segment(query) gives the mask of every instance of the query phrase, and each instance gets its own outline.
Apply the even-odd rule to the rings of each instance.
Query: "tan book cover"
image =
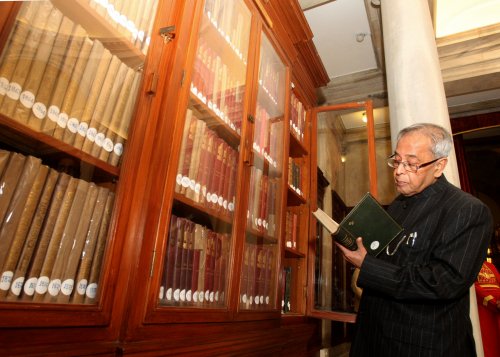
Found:
[[[88,83],[83,77],[87,64],[95,62],[91,57],[93,51],[96,51],[98,41],[94,41],[89,38],[85,38],[84,42],[68,82],[68,84],[64,93],[62,93],[61,100],[57,102],[60,103],[60,110],[52,136],[57,139],[62,140],[64,135],[65,130],[67,130],[68,123],[71,118],[71,111],[74,105],[81,105],[81,103],[76,103],[81,99],[76,96],[83,91],[78,90],[82,87],[86,90],[87,86],[83,83]],[[58,98],[55,92],[52,98],[52,106]]]
[[[21,220],[23,211],[25,207],[31,190],[36,180],[41,164],[41,160],[32,156],[28,156],[25,160],[22,172],[17,181],[16,186],[6,212],[6,215],[2,223],[0,231],[0,267],[4,264],[16,231]]]
[[[77,275],[75,281],[75,290],[72,299],[72,303],[84,303],[85,294],[88,283],[92,261],[95,251],[100,227],[102,222],[107,199],[109,195],[109,189],[102,187],[98,187],[98,195],[84,244],[80,258]]]
[[[52,8],[47,20],[44,32],[43,33],[29,72],[26,79],[18,102],[17,103],[13,113],[13,118],[22,123],[27,124],[33,106],[35,102],[36,95],[44,72],[54,45],[55,39],[62,21],[63,15],[59,10]]]
[[[363,237],[363,244],[369,253],[376,256],[395,238],[402,232],[402,228],[387,212],[368,191],[362,198],[340,223],[335,222],[329,215],[319,208],[313,214],[317,220],[332,234],[335,241],[341,244],[351,250],[357,250],[356,238]]]
[[[49,120],[44,121],[44,125],[42,131],[47,134],[55,137],[61,139],[68,120],[68,113],[73,103],[78,88],[78,84],[88,59],[93,43],[85,34],[83,28],[77,27],[74,36],[82,35],[80,46],[74,46],[78,52],[74,53],[67,53],[63,64],[58,76],[57,83],[51,96],[48,112],[48,116]]]
[[[9,155],[9,159],[4,170],[4,172],[1,178],[0,186],[1,186],[3,191],[0,197],[0,227],[1,227],[10,204],[11,199],[14,193],[20,178],[24,165],[26,157],[21,154],[13,152]]]
[[[8,297],[17,299],[20,295],[26,279],[26,275],[37,245],[38,239],[41,235],[40,234],[43,222],[48,212],[50,203],[60,174],[56,170],[50,169],[39,201],[24,244],[14,271],[10,290],[9,291]]]
[[[101,271],[107,240],[108,232],[115,196],[113,192],[109,192],[106,202],[101,224],[99,228],[98,236],[89,277],[85,297],[85,304],[91,304],[96,302]]]
[[[62,286],[62,279],[65,268],[66,268],[79,224],[80,218],[84,211],[85,205],[87,201],[88,192],[90,188],[90,184],[83,180],[78,180],[78,183],[72,204],[69,210],[64,228],[61,233],[61,237],[57,248],[55,254],[54,262],[49,277],[49,283],[47,293],[45,296],[45,302],[54,302],[56,298],[60,293]]]
[[[46,249],[45,255],[40,268],[39,269],[39,274],[36,278],[36,285],[34,295],[33,297],[34,301],[42,301],[48,289],[50,278],[60,245],[63,233],[77,189],[80,180],[70,176],[70,178],[66,188],[55,219],[53,223],[53,227],[49,228],[50,233],[48,245]]]
[[[194,201],[195,194],[200,188],[199,182],[195,181],[198,175],[198,171],[200,167],[200,160],[202,144],[203,139],[205,135],[207,126],[205,122],[201,120],[198,120],[197,124],[195,137],[193,143],[193,147],[190,164],[188,176],[190,181],[188,186],[186,190],[186,197]]]
[[[27,125],[34,130],[40,131],[44,120],[47,119],[50,97],[56,84],[58,75],[65,57],[66,52],[72,53],[74,50],[67,49],[74,44],[71,40],[72,34],[76,27],[74,23],[68,18],[63,16],[59,29],[57,33],[48,59],[43,70],[42,77],[39,79],[38,86],[33,80],[34,88],[36,88],[35,102],[31,108],[31,111],[27,119]]]
[[[2,179],[4,170],[6,168],[9,161],[11,152],[7,150],[4,150],[0,149],[0,180]]]
[[[74,100],[68,113],[68,121],[65,129],[63,133],[62,140],[68,144],[72,145],[77,135],[85,107],[91,104],[89,100],[89,96],[92,95],[91,90],[94,89],[93,84],[98,77],[103,77],[111,58],[111,55],[98,40],[94,40],[93,46],[84,70],[82,74]],[[102,73],[97,73],[99,69]]]
[[[70,236],[68,250],[65,255],[66,259],[66,263],[63,267],[62,272],[59,277],[61,284],[61,290],[57,297],[57,303],[64,303],[69,302],[70,297],[74,291],[75,285],[76,273],[80,262],[83,249],[92,222],[93,214],[99,193],[99,189],[94,183],[90,183],[87,188],[87,190],[84,204],[81,211],[78,214],[77,228],[73,236]],[[73,219],[69,216],[68,223]]]
[[[70,181],[70,176],[66,174],[62,173],[58,175],[58,179],[50,201],[48,210],[43,220],[41,231],[39,235],[37,244],[31,259],[29,271],[27,272],[22,294],[21,296],[23,300],[31,300],[34,294],[46,255],[52,235],[54,229],[56,225],[57,219],[67,187]]]
[[[186,115],[184,123],[182,138],[181,146],[179,154],[178,168],[177,172],[176,181],[175,192],[181,193],[184,162],[184,158],[188,139],[192,117],[192,110],[188,108],[186,112]]]
[[[17,226],[10,240],[10,246],[7,247],[6,254],[1,271],[0,282],[0,297],[5,297],[10,287],[16,266],[22,250],[26,241],[27,235],[42,193],[49,170],[48,166],[42,165],[38,165],[38,171],[31,187],[27,188],[29,192],[22,208],[19,213],[20,216],[18,220]]]
[[[0,107],[0,111],[7,116],[12,117],[14,110],[19,99],[32,64],[43,33],[47,23],[52,6],[51,2],[42,2],[30,24],[31,28],[18,59],[14,72],[12,74],[10,81],[10,87]]]

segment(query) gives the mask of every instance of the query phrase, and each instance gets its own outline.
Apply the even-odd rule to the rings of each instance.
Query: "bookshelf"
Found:
[[[309,202],[310,138],[307,114],[315,100],[314,89],[327,79],[321,65],[316,74],[296,57],[296,46],[311,40],[295,0],[285,11],[297,20],[294,31],[283,31],[290,24],[275,13],[284,6],[279,1],[159,0],[131,1],[77,0],[73,2],[49,0],[36,2],[0,2],[0,180],[9,166],[12,201],[0,196],[0,209],[15,213],[15,224],[0,222],[1,240],[0,343],[12,354],[60,354],[145,355],[167,350],[174,354],[238,354],[252,349],[267,354],[309,351],[318,324],[305,316],[305,296]],[[290,309],[282,313],[283,288],[290,293]],[[293,239],[288,242],[287,216],[292,213]],[[160,29],[171,27],[173,40],[164,41]],[[302,84],[292,89],[291,81]]]

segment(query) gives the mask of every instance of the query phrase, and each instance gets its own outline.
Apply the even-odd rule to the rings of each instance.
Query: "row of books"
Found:
[[[255,120],[253,144],[253,149],[260,155],[273,167],[277,169],[281,168],[281,155],[283,148],[283,141],[281,140],[283,133],[283,122],[278,118],[272,118],[266,108],[257,103]]]
[[[3,190],[0,199],[0,297],[9,300],[15,300],[60,303],[91,303],[95,301],[114,198],[114,193],[107,188],[59,172],[42,164],[40,159],[0,149],[0,186]]]
[[[246,242],[245,247],[241,277],[240,296],[240,306],[245,309],[255,309],[266,308],[273,303],[273,292],[272,279],[276,261],[276,245],[260,245]]]
[[[235,69],[226,64],[227,59],[222,57],[214,51],[209,43],[200,38],[195,60],[193,71],[191,87],[191,92],[199,99],[223,121],[233,130],[240,135],[243,111],[243,103],[245,86],[244,79],[241,79],[241,74],[246,72],[243,68]]]
[[[0,64],[0,113],[30,127],[71,145],[115,166],[119,163],[127,136],[128,129],[134,110],[141,74],[123,63],[97,40],[91,40],[83,29],[50,5],[49,1],[43,2],[28,2],[22,6],[6,47],[3,52]]]
[[[286,247],[294,249],[298,248],[297,247],[297,239],[299,232],[299,215],[300,213],[292,208],[288,208],[286,213],[285,230],[285,243]]]
[[[291,188],[299,195],[303,195],[303,189],[302,170],[302,166],[300,160],[295,158],[289,157],[288,164],[288,183]]]
[[[292,91],[291,96],[290,109],[290,127],[292,131],[298,139],[302,141],[304,140],[304,136],[306,120],[306,111],[302,103],[296,96]]]
[[[206,122],[197,118],[188,108],[184,125],[175,191],[188,198],[211,209],[216,210],[225,215],[231,215],[235,207],[235,195],[238,165],[238,152],[230,146],[212,130],[208,128]]]
[[[284,93],[282,86],[284,85],[284,68],[281,64],[279,68],[277,67],[276,58],[273,56],[269,56],[269,53],[266,53],[266,48],[260,50],[263,52],[260,58],[259,81],[260,89],[264,92],[274,105],[278,105],[278,104],[282,99],[280,93]]]
[[[160,290],[159,295],[160,303],[166,304],[199,306],[197,305],[224,306],[226,297],[227,274],[230,246],[230,235],[215,232],[190,220],[172,215],[171,219]]]
[[[251,168],[249,198],[247,216],[247,223],[250,228],[271,237],[275,237],[279,214],[277,210],[279,206],[278,202],[281,198],[280,191],[280,179],[270,177],[264,174],[262,170],[252,166]]]
[[[225,40],[236,54],[242,61],[246,61],[248,53],[248,45],[251,20],[251,16],[244,2],[240,0],[228,2],[221,0],[205,0],[204,13],[220,35],[221,39]]]
[[[156,12],[158,0],[145,0],[141,1],[131,0],[89,0],[89,6],[96,10],[97,14],[103,18],[118,30],[120,34],[129,38],[131,42],[145,53],[149,44],[153,22]]]

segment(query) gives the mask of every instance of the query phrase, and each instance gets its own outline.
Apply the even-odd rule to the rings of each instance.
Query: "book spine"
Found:
[[[194,302],[199,301],[199,303],[203,303],[205,301],[204,297],[205,293],[205,279],[207,262],[208,236],[208,228],[200,226],[201,231],[200,244],[200,255],[199,270],[199,274],[197,292],[194,297]]]
[[[30,300],[35,293],[35,290],[42,267],[49,245],[50,240],[55,226],[57,217],[70,179],[69,175],[61,173],[59,176],[51,198],[46,216],[43,218],[43,223],[38,238],[38,243],[34,249],[32,261],[31,263],[25,261],[25,264],[30,263],[30,268],[26,275],[26,279],[21,296],[23,300]],[[35,231],[34,235],[38,235]]]
[[[103,217],[99,229],[95,251],[92,261],[92,264],[89,276],[88,283],[85,294],[85,303],[94,303],[98,294],[99,280],[104,253],[106,245],[109,226],[115,196],[113,192],[109,192],[105,205]]]
[[[173,293],[173,302],[180,302],[181,280],[181,272],[183,253],[184,233],[185,235],[184,229],[186,222],[186,220],[182,218],[177,218],[177,237],[175,251],[175,259],[173,277],[173,285],[172,289]]]
[[[98,193],[95,205],[86,237],[80,258],[78,269],[78,272],[75,279],[75,290],[71,300],[74,303],[84,303],[85,293],[87,289],[89,276],[91,268],[92,261],[97,243],[99,230],[103,219],[107,198],[109,195],[109,189],[102,187],[98,187]]]
[[[14,152],[9,155],[8,161],[5,165],[3,176],[2,175],[0,185],[2,188],[2,195],[0,195],[0,228],[3,223],[5,217],[8,211],[12,197],[13,196],[22,173],[26,158],[24,155]]]
[[[7,209],[7,215],[1,224],[0,235],[0,266],[3,266],[7,257],[7,254],[10,248],[19,224],[22,219],[23,213],[30,195],[31,190],[35,182],[41,166],[41,160],[32,156],[28,156],[24,161],[24,165],[11,199]],[[36,188],[40,191],[41,187],[40,181],[39,184]],[[45,174],[46,177],[46,170],[44,170]],[[29,222],[23,222],[26,224]]]
[[[175,266],[175,254],[176,250],[177,230],[177,216],[173,215],[171,217],[169,229],[169,234],[167,242],[166,256],[164,264],[164,268],[162,282],[162,286],[160,289],[160,299],[166,302],[171,302],[173,299],[172,288],[173,290],[173,279],[174,275],[173,273]]]
[[[181,193],[183,178],[184,166],[184,162],[185,154],[187,149],[186,148],[189,136],[190,129],[192,118],[192,111],[188,108],[186,112],[186,116],[185,118],[182,139],[181,146],[179,156],[179,160],[177,173],[176,180],[175,192]]]
[[[357,250],[356,237],[355,237],[347,230],[341,225],[340,225],[338,230],[334,236],[335,241],[347,248],[353,251]]]

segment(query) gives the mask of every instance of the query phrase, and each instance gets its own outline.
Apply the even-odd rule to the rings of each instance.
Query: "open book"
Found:
[[[318,208],[313,214],[316,218],[333,236],[336,241],[351,250],[356,250],[357,246],[355,241],[357,237],[363,237],[363,244],[369,253],[376,256],[395,238],[402,232],[402,228],[386,211],[368,191],[363,197],[340,223],[335,222],[329,215],[322,210]]]

